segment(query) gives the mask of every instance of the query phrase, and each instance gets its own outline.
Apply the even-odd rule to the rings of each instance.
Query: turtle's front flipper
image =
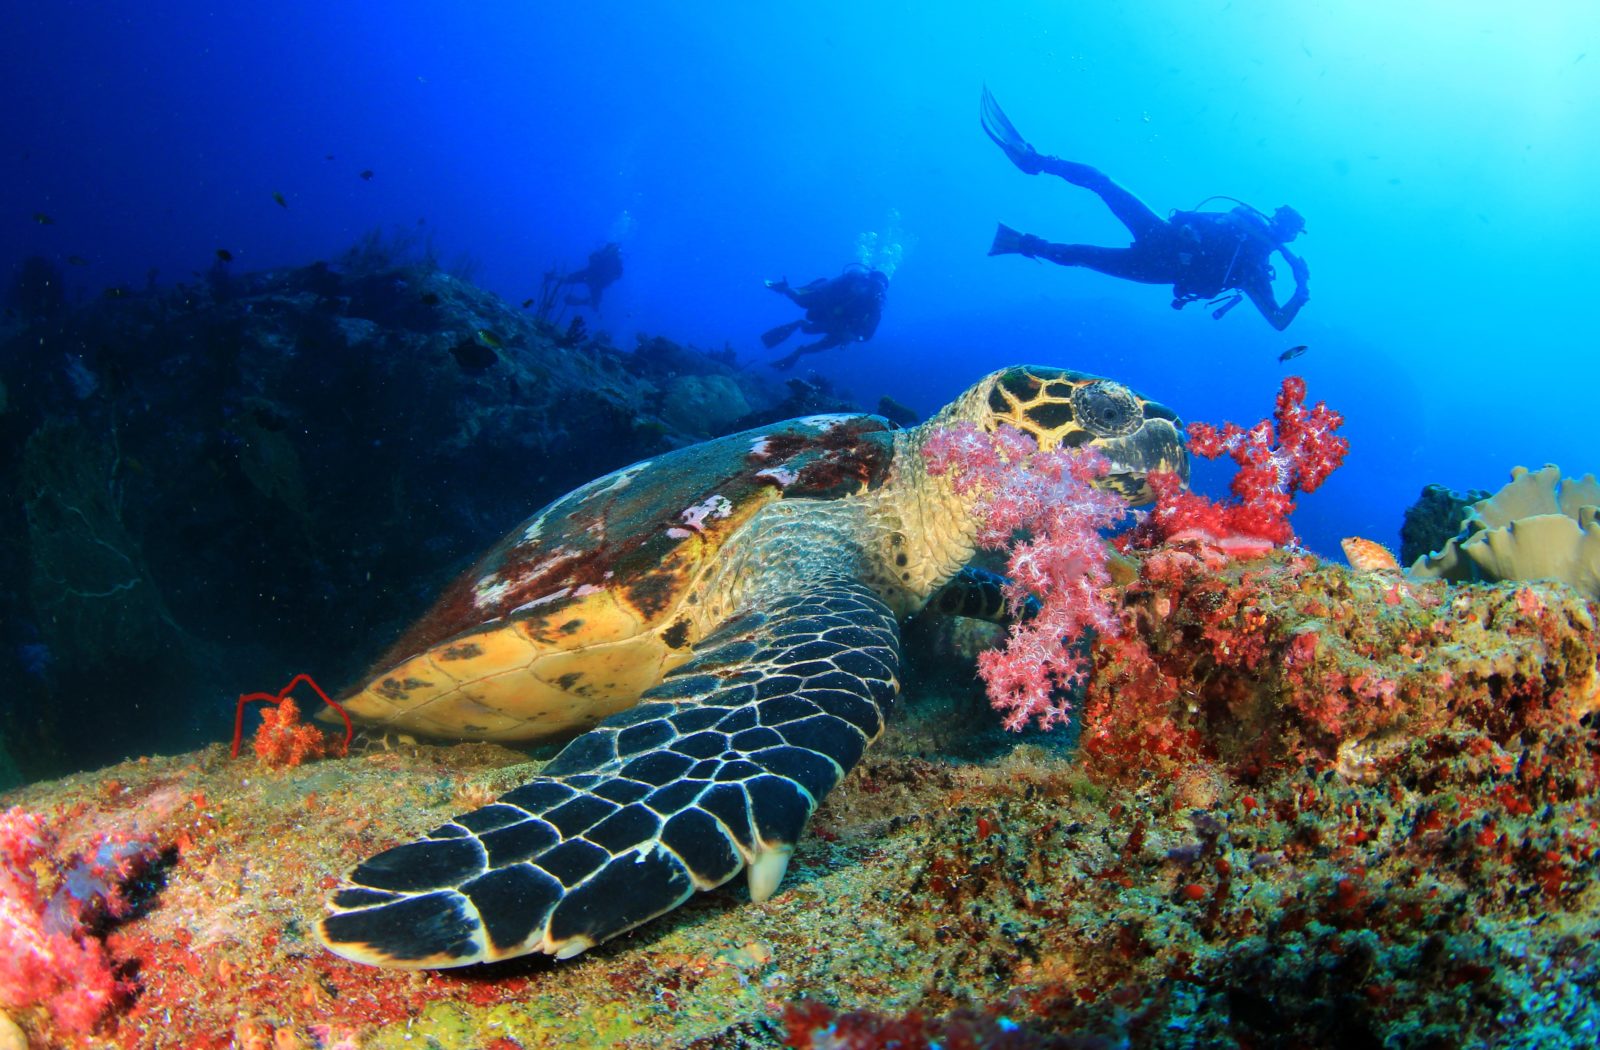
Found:
[[[1014,618],[1008,606],[1003,590],[1007,582],[1006,577],[975,566],[966,566],[929,599],[928,607],[942,614],[960,616],[1008,625]],[[1021,612],[1021,619],[1026,620],[1037,614],[1040,606],[1038,599],[1030,595],[1025,598]]]
[[[563,959],[673,909],[697,890],[713,889],[747,866],[752,897],[762,901],[776,890],[796,841],[819,800],[836,785],[880,732],[898,687],[898,632],[894,616],[876,596],[853,580],[836,578],[726,623],[699,643],[695,657],[644,694],[638,706],[613,716],[566,747],[535,780],[408,843],[377,854],[357,867],[334,895],[318,932],[331,951],[358,962],[405,968],[450,967],[544,951]]]

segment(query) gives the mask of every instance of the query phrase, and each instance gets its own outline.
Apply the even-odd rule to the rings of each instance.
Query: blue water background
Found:
[[[805,360],[869,406],[886,392],[927,412],[988,369],[1021,360],[1065,365],[1122,378],[1194,419],[1255,421],[1269,410],[1289,345],[1311,348],[1290,366],[1349,420],[1350,460],[1295,518],[1307,544],[1329,554],[1348,533],[1395,542],[1401,513],[1426,482],[1495,488],[1513,465],[1557,461],[1571,474],[1600,468],[1595,432],[1596,185],[1600,185],[1600,7],[1587,3],[1376,2],[900,3],[280,3],[31,4],[10,9],[0,52],[0,265],[37,252],[61,262],[75,293],[192,279],[226,247],[240,270],[289,266],[335,255],[372,227],[426,229],[447,263],[471,257],[480,283],[519,302],[553,263],[575,268],[608,235],[623,235],[627,274],[607,295],[600,326],[627,347],[638,330],[768,361],[757,334],[795,315],[761,280],[831,275],[853,260],[864,232],[904,248],[881,327],[872,343]],[[1038,149],[1098,165],[1163,213],[1223,193],[1269,208],[1290,202],[1307,217],[1312,301],[1286,334],[1276,333],[1246,304],[1218,323],[1198,307],[1172,312],[1167,291],[1022,259],[985,257],[996,220],[1057,240],[1124,244],[1127,237],[1092,193],[1014,170],[978,129],[978,96],[985,81]],[[1215,489],[1227,471],[1199,476]]]

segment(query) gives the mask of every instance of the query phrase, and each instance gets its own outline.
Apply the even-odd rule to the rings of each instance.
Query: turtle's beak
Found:
[[[1186,485],[1189,477],[1189,461],[1182,434],[1182,423],[1174,413],[1169,416],[1160,413],[1161,406],[1154,406],[1158,412],[1147,411],[1144,424],[1131,434],[1098,440],[1095,445],[1110,462],[1112,470],[1102,484],[1118,492],[1135,507],[1153,502],[1154,495],[1146,482],[1147,475],[1158,471],[1176,473]]]

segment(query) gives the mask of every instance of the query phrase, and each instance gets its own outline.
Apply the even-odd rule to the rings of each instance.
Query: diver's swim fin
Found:
[[[1018,231],[1003,224],[998,224],[991,247],[988,252],[989,256],[1020,253],[1021,248],[1022,234]]]
[[[1041,169],[1037,164],[1038,154],[1023,138],[1001,109],[993,95],[985,84],[982,93],[980,107],[980,119],[985,132],[1006,154],[1018,168],[1029,174],[1036,174]]]
[[[804,323],[802,319],[777,326],[762,334],[761,339],[764,346],[770,349],[781,343],[792,335]]]

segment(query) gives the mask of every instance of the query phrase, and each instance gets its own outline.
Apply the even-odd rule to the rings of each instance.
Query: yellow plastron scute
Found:
[[[1562,581],[1591,599],[1600,600],[1600,487],[1593,474],[1564,479],[1555,464],[1536,471],[1515,467],[1511,481],[1491,497],[1473,504],[1461,525],[1462,532],[1446,544],[1442,550],[1419,558],[1410,569],[1412,576],[1449,579],[1457,582],[1548,579]]]

